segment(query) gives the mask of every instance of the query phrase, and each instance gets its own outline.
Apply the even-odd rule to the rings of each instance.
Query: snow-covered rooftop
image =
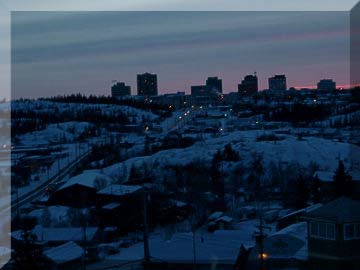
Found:
[[[120,185],[112,184],[114,185],[110,185],[103,189],[98,192],[98,194],[108,195],[112,195],[121,196],[133,193],[141,189],[142,187],[138,185]]]
[[[104,205],[102,208],[106,210],[112,210],[120,206],[122,204],[118,203],[109,203],[111,204]]]
[[[57,190],[61,190],[74,185],[80,185],[96,189],[98,189],[102,184],[106,185],[110,184],[112,182],[112,178],[106,175],[96,172],[87,171],[83,173],[78,175],[71,178],[63,185]]]
[[[215,212],[211,214],[208,218],[208,220],[215,220],[219,218],[225,214],[222,212]]]
[[[49,250],[44,251],[44,255],[54,262],[59,264],[76,260],[82,257],[83,253],[83,249],[75,243],[71,241],[61,245],[53,248],[47,249]]]

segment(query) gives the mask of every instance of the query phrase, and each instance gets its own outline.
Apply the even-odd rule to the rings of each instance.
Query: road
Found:
[[[65,177],[69,175],[76,166],[83,162],[91,151],[90,150],[86,152],[75,161],[69,164],[64,168],[62,168],[60,172],[55,175],[42,183],[38,186],[32,191],[22,195],[19,199],[12,203],[11,206],[5,205],[0,208],[0,217],[5,217],[9,215],[15,211],[19,206],[19,208],[41,196],[44,192],[45,187],[50,184],[62,181]]]

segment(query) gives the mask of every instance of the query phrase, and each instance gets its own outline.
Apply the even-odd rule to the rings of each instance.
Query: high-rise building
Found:
[[[208,87],[205,85],[198,85],[194,86],[191,86],[191,95],[194,96],[206,96],[210,94]]]
[[[208,77],[206,81],[206,85],[209,89],[211,91],[216,91],[220,93],[222,93],[222,80],[217,77]]]
[[[123,82],[118,82],[114,84],[113,85],[111,88],[111,93],[112,97],[120,97],[128,95],[131,95],[131,87],[124,84],[126,83]]]
[[[286,77],[285,75],[276,75],[273,77],[269,78],[268,83],[269,81],[269,90],[279,90],[283,91],[287,90]]]
[[[242,95],[243,96],[250,96],[258,92],[258,79],[256,73],[253,75],[249,75],[245,76],[241,83],[242,84],[238,84],[238,93]]]
[[[323,79],[319,81],[317,85],[317,90],[322,91],[331,91],[336,90],[336,82],[335,82],[331,79]]]
[[[158,95],[158,91],[157,76],[156,74],[146,73],[142,74],[138,74],[137,77],[137,94],[141,96],[154,96]]]

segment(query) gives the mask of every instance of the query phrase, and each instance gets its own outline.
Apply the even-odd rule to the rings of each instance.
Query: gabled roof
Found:
[[[319,219],[331,221],[338,223],[360,222],[360,201],[353,200],[349,198],[345,197],[341,197],[324,205],[306,214],[304,218],[315,219]]]
[[[73,177],[68,180],[65,184],[61,186],[58,190],[61,190],[74,185],[79,185],[95,189],[97,189],[97,182],[101,183],[101,182],[106,185],[111,184],[112,180],[109,176],[96,172],[92,172],[88,171]]]
[[[49,250],[44,251],[44,255],[54,262],[59,264],[72,261],[81,258],[83,254],[83,249],[75,243],[71,241],[61,245],[53,248],[47,249]]]

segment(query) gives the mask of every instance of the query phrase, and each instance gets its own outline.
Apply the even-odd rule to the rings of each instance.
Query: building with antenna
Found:
[[[257,74],[258,73],[254,72],[254,75],[246,75],[240,84],[238,84],[238,93],[242,96],[250,96],[257,93],[258,91],[258,81]]]

